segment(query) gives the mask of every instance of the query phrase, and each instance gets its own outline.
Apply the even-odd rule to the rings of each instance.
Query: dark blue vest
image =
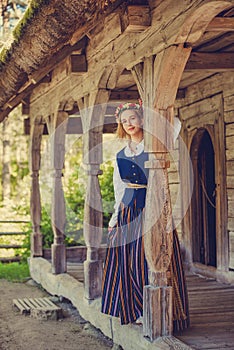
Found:
[[[148,173],[148,169],[144,168],[144,164],[148,159],[148,153],[142,152],[141,154],[132,156],[133,157],[127,157],[124,152],[124,148],[121,151],[117,153],[117,162],[120,176],[123,181],[128,183],[139,184],[147,185]],[[145,204],[146,190],[145,188],[138,189],[126,188],[122,200],[125,206],[129,206],[139,208],[144,208]]]

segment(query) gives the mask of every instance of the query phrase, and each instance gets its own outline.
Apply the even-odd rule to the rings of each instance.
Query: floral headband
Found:
[[[115,112],[115,116],[117,120],[120,118],[120,114],[124,111],[127,110],[131,110],[133,109],[138,110],[142,112],[143,110],[142,105],[142,101],[143,100],[139,99],[139,103],[127,103],[121,104],[117,107]]]

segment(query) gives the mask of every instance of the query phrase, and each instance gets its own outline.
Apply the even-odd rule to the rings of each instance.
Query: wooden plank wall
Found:
[[[179,169],[179,143],[178,139],[177,139],[174,145],[174,150],[170,152],[169,158],[170,160],[170,167],[168,170],[168,175],[169,185],[172,203],[172,210],[174,221],[177,227],[177,233],[178,231],[179,237],[181,234],[181,223],[180,225],[181,217],[181,209],[180,205],[180,201],[178,201],[178,196],[180,193],[179,188],[180,184]],[[178,227],[177,225],[179,222]]]
[[[206,99],[217,94],[222,94],[223,100],[224,122],[225,122],[224,129],[225,131],[226,155],[227,192],[228,204],[228,220],[227,227],[229,235],[229,268],[234,270],[234,72],[225,72],[212,75],[212,76],[197,83],[187,88],[185,98],[176,101],[175,111],[181,107],[188,106],[195,103],[197,101],[204,101],[204,105],[206,103]],[[172,203],[175,202],[176,190],[176,175],[173,166],[169,171],[169,180],[172,199]]]
[[[227,182],[227,186],[228,208],[228,220],[229,242],[229,254],[230,256],[229,267],[234,270],[234,92],[232,95],[228,96],[224,99],[224,112],[225,124],[226,146],[226,160]]]

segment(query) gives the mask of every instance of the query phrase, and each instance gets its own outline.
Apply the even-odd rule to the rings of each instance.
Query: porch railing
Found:
[[[17,252],[17,255],[13,255],[5,254],[6,250],[13,249],[14,251],[18,249],[20,250],[23,249],[23,244],[21,239],[19,240],[16,239],[20,236],[24,237],[27,233],[21,230],[16,230],[12,229],[11,231],[3,230],[5,231],[0,231],[0,262],[17,262],[21,260],[22,256],[20,252],[21,251]],[[11,227],[12,225],[15,229],[16,225],[18,227],[22,224],[30,223],[28,222],[30,221],[18,220],[0,220],[0,225],[1,229],[6,224]],[[5,240],[6,241],[5,243],[3,238],[3,237],[9,238]],[[16,241],[21,241],[19,242],[14,242]]]

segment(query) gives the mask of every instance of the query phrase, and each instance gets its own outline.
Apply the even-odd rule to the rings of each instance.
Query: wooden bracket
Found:
[[[149,6],[135,5],[129,5],[131,6],[127,6],[126,12],[122,18],[122,21],[123,31],[131,33],[132,32],[140,32],[144,31],[151,26],[151,17],[150,8]]]
[[[83,73],[87,72],[87,63],[86,56],[83,54],[71,54],[70,59],[70,63],[71,73]]]

